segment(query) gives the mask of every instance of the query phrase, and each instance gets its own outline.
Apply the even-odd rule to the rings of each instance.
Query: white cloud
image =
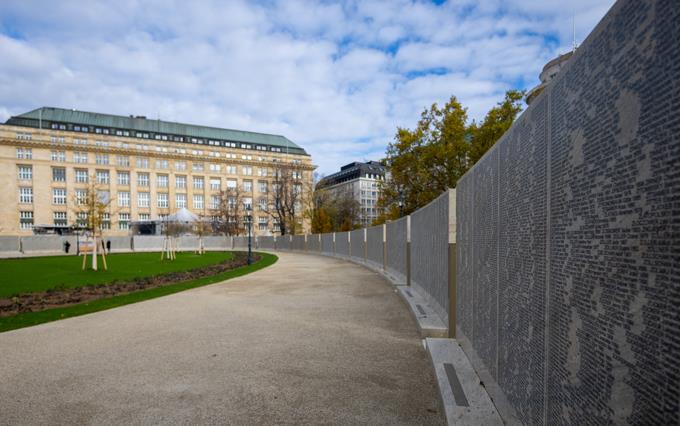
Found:
[[[284,134],[310,151],[321,173],[329,174],[350,161],[379,158],[398,127],[414,127],[422,109],[434,102],[444,103],[453,94],[467,107],[470,119],[480,119],[508,88],[533,86],[544,62],[570,46],[572,13],[576,16],[577,36],[581,41],[611,5],[612,0],[574,0],[573,9],[565,10],[557,0],[459,1],[438,5],[410,0],[333,3],[300,0],[256,3],[241,1],[181,2],[122,0],[116,2],[92,1],[85,8],[80,1],[46,2],[8,0],[0,14],[0,120],[45,105],[121,114],[138,114],[185,122]]]

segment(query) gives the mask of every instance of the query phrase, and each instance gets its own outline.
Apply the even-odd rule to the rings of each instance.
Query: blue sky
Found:
[[[572,16],[576,16],[576,40],[582,41],[612,5],[614,0],[573,0],[566,6],[561,0],[466,0],[441,2],[379,1],[204,1],[118,0],[114,2],[4,0],[0,12],[0,120],[44,105],[127,115],[132,114],[183,122],[283,134],[308,150],[322,174],[329,174],[350,161],[381,158],[397,127],[413,127],[424,107],[455,95],[468,109],[469,118],[478,120],[511,88],[529,88],[537,83],[540,70],[549,59],[572,48]]]

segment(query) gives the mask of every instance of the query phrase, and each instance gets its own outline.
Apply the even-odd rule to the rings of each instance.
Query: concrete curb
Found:
[[[503,421],[467,357],[456,340],[441,338],[426,338],[426,345],[432,363],[448,425],[504,425]]]

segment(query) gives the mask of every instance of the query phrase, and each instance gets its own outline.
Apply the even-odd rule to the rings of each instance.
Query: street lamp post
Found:
[[[399,199],[398,204],[400,212],[400,217],[403,217],[404,203],[404,198],[403,189],[401,188],[399,188]]]
[[[246,206],[246,210],[248,230],[248,251],[247,264],[250,265],[252,264],[252,208],[248,203]]]

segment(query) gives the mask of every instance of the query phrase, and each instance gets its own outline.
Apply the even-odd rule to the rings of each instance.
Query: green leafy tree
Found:
[[[511,126],[518,115],[522,110],[522,101],[525,94],[523,91],[511,90],[506,92],[504,100],[500,102],[487,113],[483,121],[478,126],[475,122],[470,126],[469,131],[471,138],[471,142],[469,157],[471,165],[476,163],[501,137]]]
[[[381,186],[381,196],[378,205],[383,212],[375,222],[377,224],[408,214],[427,204],[449,188],[455,188],[459,178],[487,152],[512,124],[522,109],[523,91],[509,90],[505,95],[504,99],[489,111],[482,122],[467,124],[467,109],[462,106],[454,95],[441,109],[436,103],[423,111],[415,129],[398,128],[393,142],[388,145],[385,162],[390,176]]]

